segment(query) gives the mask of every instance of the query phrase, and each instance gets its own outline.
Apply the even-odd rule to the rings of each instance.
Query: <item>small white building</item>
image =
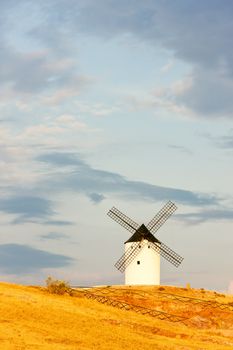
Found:
[[[157,252],[154,248],[155,247],[154,242],[158,246],[159,242],[148,230],[145,225],[141,225],[141,226],[125,243],[125,252],[127,252],[128,260],[125,266],[125,285],[160,285],[160,260],[159,247]],[[131,260],[129,257],[130,247],[132,250],[132,255]],[[137,253],[134,258],[133,250],[137,249]]]

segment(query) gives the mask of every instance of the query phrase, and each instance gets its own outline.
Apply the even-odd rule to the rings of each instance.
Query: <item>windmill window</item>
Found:
[[[148,248],[150,248],[150,245],[148,245]]]
[[[137,264],[140,265],[140,261],[137,261]]]

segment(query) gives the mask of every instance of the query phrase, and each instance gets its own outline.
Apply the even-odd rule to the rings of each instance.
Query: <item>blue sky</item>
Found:
[[[159,0],[135,1],[91,0],[28,1],[2,0],[0,4],[0,170],[1,188],[0,209],[1,227],[0,250],[0,271],[2,280],[23,283],[43,283],[48,275],[67,280],[74,285],[117,284],[123,283],[123,277],[113,266],[123,252],[123,244],[129,233],[108,218],[106,212],[114,205],[139,223],[146,222],[170,199],[179,207],[176,213],[157,233],[158,238],[185,258],[178,270],[164,260],[162,264],[162,284],[182,285],[190,283],[192,287],[232,291],[233,203],[232,175],[233,135],[233,52],[231,40],[233,33],[233,6],[230,1]]]

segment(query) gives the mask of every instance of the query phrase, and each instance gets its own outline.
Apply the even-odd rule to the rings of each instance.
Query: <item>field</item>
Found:
[[[151,287],[127,287],[123,286],[101,287],[86,289],[76,289],[73,296],[49,294],[44,287],[30,287],[1,283],[0,288],[0,350],[44,349],[49,350],[85,350],[89,349],[114,350],[126,349],[141,350],[167,350],[174,349],[181,350],[197,349],[222,350],[233,349],[233,296],[226,295],[204,290],[163,286]]]

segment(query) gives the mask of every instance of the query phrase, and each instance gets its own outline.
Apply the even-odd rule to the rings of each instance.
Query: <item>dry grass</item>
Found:
[[[61,296],[50,294],[43,288],[37,287],[28,287],[1,283],[0,288],[0,350],[7,350],[41,349],[50,350],[83,350],[96,349],[107,350],[111,349],[116,350],[124,349],[131,350],[157,350],[187,350],[191,349],[202,350],[206,349],[213,350],[229,350],[233,348],[233,312],[225,312],[215,309],[208,308],[201,310],[186,306],[179,306],[179,302],[171,301],[161,297],[155,297],[159,287],[130,288],[113,287],[109,289],[114,297],[132,303],[139,303],[143,306],[155,308],[174,313],[186,314],[194,318],[194,322],[187,326],[180,323],[173,323],[137,314],[133,312],[120,310],[85,298],[79,293],[73,297],[66,295]],[[211,292],[191,289],[184,289],[172,287],[164,287],[163,293],[171,293],[216,301],[229,304],[233,302],[233,297],[215,294]]]

